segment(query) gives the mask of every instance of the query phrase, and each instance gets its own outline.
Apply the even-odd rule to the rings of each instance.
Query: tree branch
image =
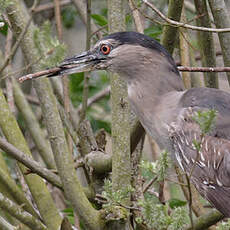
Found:
[[[183,71],[196,72],[230,72],[230,67],[194,67],[182,66],[178,66],[179,71]]]
[[[16,202],[17,204],[22,205],[23,205],[23,209],[28,212],[35,217],[39,219],[40,218],[38,214],[35,210],[31,203],[29,202],[24,193],[19,187],[9,174],[2,168],[0,168],[0,180],[1,186],[4,186],[4,189],[1,188],[1,192],[5,195],[4,190],[5,188],[8,192],[6,196]]]
[[[202,64],[203,66],[216,67],[216,62],[215,47],[214,43],[213,34],[210,32],[205,32],[199,31],[197,34],[199,48],[201,56]],[[196,19],[198,27],[199,26],[211,27],[211,20],[210,20],[206,1],[195,0],[194,2],[198,16],[201,15],[205,15],[205,17],[200,17]],[[208,87],[214,88],[218,88],[218,76],[216,72],[208,72],[204,74],[204,78],[205,86]]]
[[[132,12],[135,25],[138,32],[143,33],[144,33],[143,23],[142,22],[138,9],[136,7],[134,2],[132,1],[134,0],[128,0],[129,6]]]
[[[226,6],[226,2],[223,0],[208,0],[209,4],[214,20],[214,22],[217,28],[225,28],[230,27],[230,16],[228,10]],[[224,64],[224,66],[230,66],[230,45],[229,47],[230,39],[230,33],[221,33],[219,34],[218,35],[220,44],[222,52]],[[227,75],[229,86],[230,84],[230,73],[227,72],[226,75]]]
[[[9,213],[23,223],[32,229],[37,230],[47,230],[49,229],[45,227],[43,223],[24,210],[19,206],[9,199],[5,197],[4,197],[2,193],[0,193],[0,207],[7,211]]]
[[[1,216],[0,217],[0,229],[5,230],[17,230],[17,227],[12,225],[6,220]]]
[[[16,81],[15,79],[12,79],[15,102],[25,121],[27,127],[32,137],[38,151],[44,161],[46,165],[49,169],[56,169],[56,167],[54,159],[52,150],[49,142],[46,140],[45,135],[42,130],[35,115],[27,101],[20,87]]]
[[[147,0],[143,0],[143,2],[155,12],[165,21],[170,25],[176,27],[182,27],[193,30],[204,31],[212,32],[217,33],[221,33],[230,32],[230,28],[217,29],[213,28],[200,27],[191,25],[188,24],[175,21],[168,18],[157,9],[153,4],[148,2]]]
[[[178,29],[177,27],[173,27],[169,25],[167,25],[163,27],[163,31],[161,41],[162,44],[171,55],[173,54],[174,49],[177,35]],[[176,21],[180,21],[182,11],[184,0],[169,0],[168,9],[168,17]]]
[[[37,174],[44,178],[52,184],[56,186],[57,187],[62,188],[62,184],[59,177],[55,174],[49,170],[43,167],[37,162],[35,161],[30,157],[25,154],[21,151],[16,148],[16,147],[0,137],[0,148],[17,160],[23,164],[31,170],[32,172]]]

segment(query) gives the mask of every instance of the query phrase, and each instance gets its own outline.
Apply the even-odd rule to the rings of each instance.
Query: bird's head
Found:
[[[135,32],[118,32],[107,36],[98,41],[89,51],[84,52],[81,54],[65,60],[59,65],[61,69],[58,74],[61,75],[74,73],[79,72],[83,72],[95,70],[106,70],[117,73],[122,76],[128,81],[136,76],[139,76],[141,72],[152,69],[157,72],[160,72],[163,65],[165,69],[178,74],[177,68],[172,58],[164,48],[158,42],[151,38],[145,35]]]

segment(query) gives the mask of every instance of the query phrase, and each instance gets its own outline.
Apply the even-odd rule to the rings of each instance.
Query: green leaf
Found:
[[[152,26],[149,27],[144,30],[144,34],[153,38],[159,41],[160,40],[160,36],[162,33],[162,27]]]
[[[197,122],[200,127],[202,134],[206,134],[211,131],[215,123],[215,119],[217,114],[217,111],[213,109],[206,111],[197,111],[195,115],[194,114],[193,119],[196,123]]]
[[[173,198],[168,201],[169,203],[170,208],[174,209],[175,208],[184,206],[188,203],[185,201],[184,201],[174,198]]]
[[[100,26],[104,26],[108,24],[107,20],[103,15],[95,14],[91,14],[91,16],[95,23],[99,25]]]

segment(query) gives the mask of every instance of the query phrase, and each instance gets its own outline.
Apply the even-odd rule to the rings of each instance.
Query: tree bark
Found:
[[[56,230],[61,223],[61,219],[57,209],[45,184],[39,176],[35,175],[24,175],[28,169],[20,163],[19,166],[30,189],[30,191],[35,201],[41,215],[44,221],[49,228]],[[30,150],[29,149],[19,127],[18,126],[16,121],[14,117],[11,113],[1,90],[0,91],[0,126],[2,131],[9,142],[14,145],[18,147],[18,149],[31,156]]]
[[[202,59],[202,65],[206,67],[216,67],[216,53],[213,39],[213,35],[211,32],[207,32],[197,31],[198,39],[199,46]],[[211,23],[208,12],[207,7],[206,1],[204,0],[196,0],[194,1],[197,13],[198,18],[197,19],[197,25],[199,26],[211,28]],[[207,87],[214,88],[218,88],[218,77],[217,73],[213,72],[208,72],[210,73],[204,73],[205,85]]]
[[[130,186],[131,184],[131,173],[130,150],[130,109],[128,99],[127,87],[126,82],[122,79],[116,74],[110,74],[111,84],[111,91],[112,113],[112,152],[113,156],[112,161],[112,182],[113,190],[120,190]],[[124,7],[125,1],[119,0],[108,0],[109,30],[110,33],[124,31],[126,27],[125,22],[125,11]],[[110,223],[110,229],[129,229],[128,226],[129,225],[128,221],[121,220]],[[129,204],[129,199],[122,201],[126,204]]]
[[[94,230],[101,230],[103,227],[103,223],[100,217],[100,213],[92,207],[85,195],[83,189],[78,180],[74,166],[72,156],[69,152],[65,137],[65,134],[62,125],[57,106],[56,99],[53,94],[51,85],[48,79],[40,79],[35,81],[34,82],[34,86],[40,101],[48,133],[56,164],[63,186],[65,194],[82,220],[87,229]],[[7,12],[13,28],[15,35],[19,35],[25,26],[25,21],[28,17],[28,13],[23,4],[15,0],[12,0],[13,4],[10,4],[7,8]],[[36,48],[33,41],[33,35],[35,26],[31,24],[25,37],[21,44],[22,49],[24,56],[27,60],[36,60],[38,57]],[[40,66],[37,64],[32,66],[33,71],[39,70]],[[53,217],[51,222],[60,225],[60,221],[53,221],[56,219]],[[46,205],[46,208],[50,211],[52,205]],[[55,230],[58,228],[56,225]]]
[[[176,27],[170,26],[164,26],[163,31],[161,42],[163,46],[167,49],[172,56],[174,48],[178,30]],[[168,18],[172,19],[176,21],[180,21],[181,14],[184,1],[182,0],[171,0],[169,1],[168,12]]]
[[[209,4],[214,18],[214,22],[217,28],[229,28],[230,26],[230,16],[226,6],[224,0],[209,0]],[[218,33],[220,43],[222,51],[224,63],[225,67],[230,66],[230,45],[229,47],[230,41],[230,32],[228,33]],[[226,72],[229,84],[230,86],[230,72]]]

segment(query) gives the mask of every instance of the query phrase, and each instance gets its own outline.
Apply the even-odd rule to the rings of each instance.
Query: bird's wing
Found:
[[[175,156],[182,170],[189,176],[196,187],[203,197],[204,197],[220,211],[226,216],[230,217],[230,140],[219,137],[211,134],[202,134],[200,127],[194,119],[197,109],[206,110],[208,109],[196,106],[181,109],[181,111],[176,121],[171,124],[169,131],[170,136],[172,139],[173,145],[175,152]],[[218,109],[218,106],[214,107],[208,107],[211,108]],[[215,129],[219,130],[219,127]],[[228,133],[224,134],[228,136]],[[219,114],[219,119],[221,119]]]
[[[184,108],[192,107],[193,108],[197,110],[200,110],[213,109],[217,111],[217,116],[214,129],[212,131],[212,136],[218,137],[230,140],[230,94],[226,92],[222,91],[218,89],[208,88],[193,88],[188,90],[187,90],[181,98],[179,103],[179,107]]]

